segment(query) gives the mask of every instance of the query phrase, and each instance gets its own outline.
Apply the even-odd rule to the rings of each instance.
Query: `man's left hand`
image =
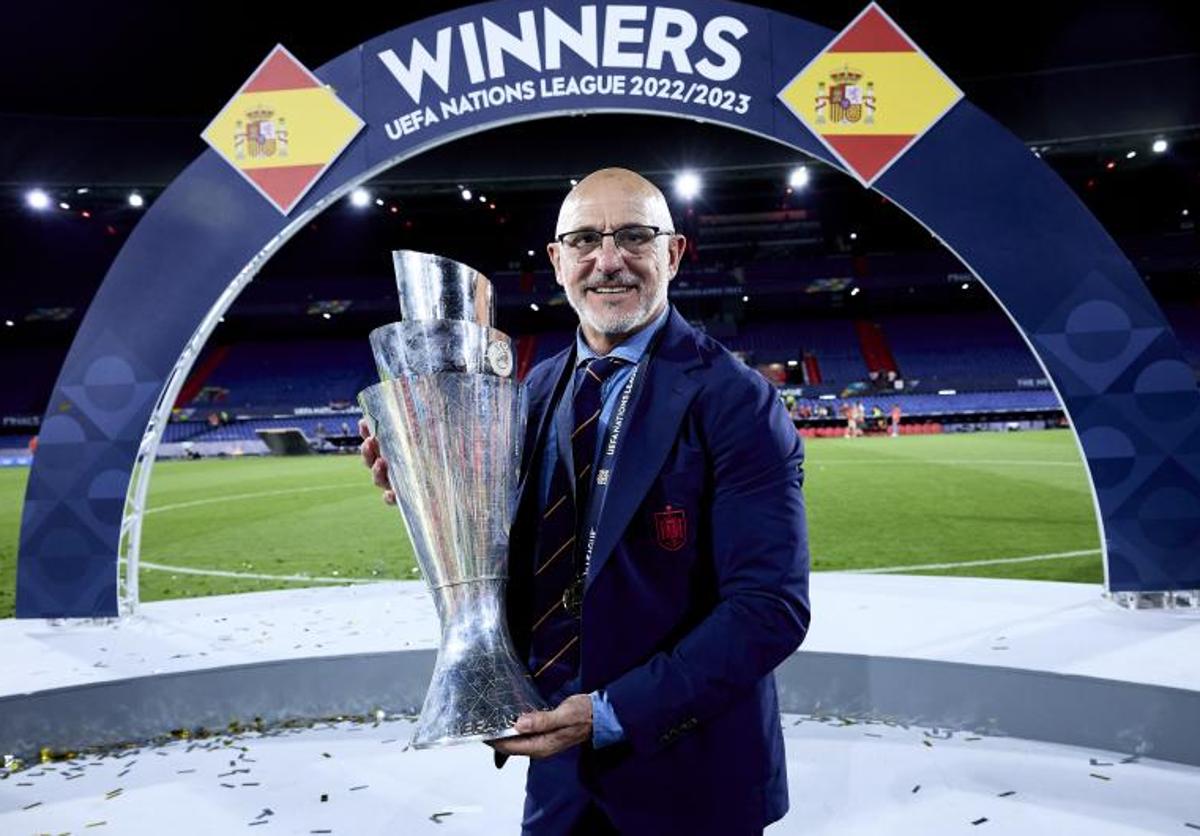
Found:
[[[592,738],[592,698],[585,694],[577,694],[569,697],[552,711],[528,713],[518,718],[515,728],[521,735],[487,742],[497,751],[509,755],[521,755],[533,758],[546,758]]]

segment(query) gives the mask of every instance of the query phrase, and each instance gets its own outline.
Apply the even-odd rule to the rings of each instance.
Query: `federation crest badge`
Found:
[[[237,120],[233,139],[236,159],[241,160],[262,157],[287,157],[288,135],[286,120],[282,117],[275,119],[275,112],[268,106],[259,106],[245,113],[245,120]]]
[[[849,124],[856,123],[873,124],[876,104],[874,82],[868,81],[862,85],[863,73],[844,64],[842,69],[830,73],[828,85],[824,80],[818,83],[814,117],[816,124]]]
[[[508,377],[513,371],[513,355],[508,343],[498,340],[489,344],[486,350],[486,358],[492,370],[500,377]]]
[[[687,539],[687,524],[685,511],[681,509],[675,509],[668,505],[665,510],[654,514],[657,544],[666,551],[676,551],[683,547]]]

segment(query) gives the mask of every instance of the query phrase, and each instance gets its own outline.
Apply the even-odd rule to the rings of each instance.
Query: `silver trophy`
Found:
[[[492,285],[482,274],[452,260],[407,250],[393,253],[403,321],[373,330],[370,340],[381,382],[359,393],[358,401],[388,463],[389,478],[440,619],[441,644],[412,745],[417,748],[514,736],[513,724],[520,713],[547,708],[513,649],[504,614],[508,538],[525,420],[524,400],[513,374],[511,339],[493,328]]]

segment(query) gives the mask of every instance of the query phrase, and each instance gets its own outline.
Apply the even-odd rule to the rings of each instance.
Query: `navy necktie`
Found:
[[[595,476],[593,469],[602,401],[601,386],[623,361],[618,358],[594,358],[585,365],[574,396],[571,442],[573,469],[559,455],[552,475],[548,500],[539,525],[538,547],[534,573],[534,608],[530,650],[530,668],[541,694],[549,698],[577,673],[579,660],[579,619],[584,581],[584,537],[580,532]]]

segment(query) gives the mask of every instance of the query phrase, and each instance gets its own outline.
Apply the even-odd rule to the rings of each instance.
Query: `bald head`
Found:
[[[611,223],[610,228],[636,223],[651,225],[667,231],[674,229],[667,202],[658,187],[636,172],[622,168],[605,168],[591,173],[577,184],[565,198],[559,212],[556,228],[556,235],[595,225],[595,220],[602,216]]]
[[[686,244],[685,236],[676,234],[667,204],[660,190],[639,174],[623,168],[607,168],[592,173],[576,185],[564,200],[558,217],[556,235],[588,231],[601,234],[599,244],[583,245],[576,238],[570,243],[554,240],[546,245],[558,284],[564,288],[568,301],[579,317],[581,331],[594,352],[604,354],[655,319],[668,306],[667,286],[677,272]],[[638,240],[633,227],[657,227],[657,233]],[[614,233],[624,229],[628,231],[619,242]]]

